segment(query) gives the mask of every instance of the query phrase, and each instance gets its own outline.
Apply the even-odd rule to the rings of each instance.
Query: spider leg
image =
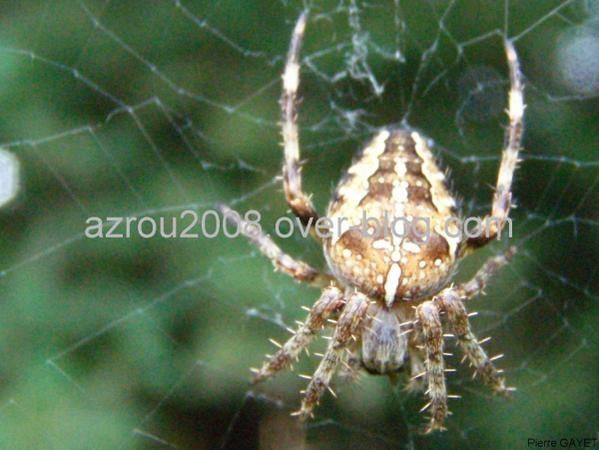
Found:
[[[273,376],[278,372],[286,368],[293,360],[297,359],[302,350],[308,346],[314,336],[325,326],[327,318],[332,314],[340,310],[345,305],[345,300],[342,293],[337,287],[332,286],[325,289],[320,297],[311,309],[308,317],[304,323],[297,329],[295,333],[260,369],[255,372],[252,383],[256,383],[261,382]]]
[[[436,430],[442,431],[446,429],[443,426],[445,418],[448,414],[447,401],[447,394],[445,382],[443,351],[443,333],[440,318],[440,313],[437,305],[431,301],[425,301],[416,308],[416,316],[422,334],[425,353],[425,374],[427,382],[427,394],[431,401],[422,410],[430,409],[431,413],[430,420],[426,429],[426,434]]]
[[[283,179],[286,200],[293,213],[301,220],[304,225],[313,224],[318,219],[318,215],[309,196],[302,191],[301,167],[299,159],[300,152],[297,119],[297,94],[300,78],[300,62],[299,57],[307,18],[307,14],[303,13],[299,18],[294,29],[283,76],[283,90],[280,102],[282,116],[281,129],[283,138],[284,152]]]
[[[315,406],[319,401],[321,396],[325,389],[329,388],[330,381],[339,363],[342,359],[342,354],[359,332],[360,325],[367,311],[369,302],[367,296],[357,292],[350,295],[347,303],[340,316],[332,339],[329,344],[326,352],[306,389],[300,410],[293,414],[299,416],[303,419],[310,417]]]
[[[466,240],[461,247],[461,256],[472,250],[483,246],[498,236],[508,220],[512,200],[511,186],[518,161],[518,156],[521,146],[523,132],[525,107],[524,100],[524,86],[518,57],[512,41],[506,39],[505,48],[509,69],[510,83],[508,115],[509,119],[509,126],[506,132],[504,148],[498,174],[491,215],[482,219],[482,224],[479,230]]]
[[[458,286],[447,288],[437,295],[433,301],[438,304],[440,309],[447,313],[448,320],[456,336],[458,344],[465,356],[475,369],[476,373],[481,375],[482,381],[496,393],[507,397],[514,388],[506,387],[504,378],[492,362],[494,358],[489,358],[476,337],[472,332],[470,328],[467,311],[463,301],[469,299],[483,290],[491,276],[501,269],[511,258],[515,252],[515,247],[511,247],[504,255],[494,257],[488,260],[471,280]]]
[[[463,299],[469,299],[483,291],[491,278],[502,268],[509,263],[509,262],[515,254],[517,250],[517,246],[510,246],[503,254],[489,258],[477,272],[472,279],[455,287],[455,288],[459,293],[459,297]]]
[[[435,298],[435,299],[447,313],[448,320],[458,340],[458,344],[465,356],[474,367],[477,374],[480,374],[484,383],[488,386],[496,393],[508,397],[513,389],[506,387],[504,378],[483,349],[480,343],[471,330],[469,324],[467,311],[462,301],[457,297],[456,292],[451,289]]]
[[[224,205],[217,205],[226,220],[231,220],[248,240],[258,248],[261,253],[271,260],[276,270],[278,270],[290,276],[299,282],[304,282],[317,287],[328,287],[334,279],[328,275],[321,273],[306,263],[296,259],[282,251],[274,242],[269,235],[265,234],[258,228],[256,224],[252,224],[243,219],[238,213]]]
[[[338,376],[340,379],[347,383],[354,383],[360,376],[362,367],[360,355],[360,346],[358,342],[346,348],[342,354],[339,362],[340,366]]]

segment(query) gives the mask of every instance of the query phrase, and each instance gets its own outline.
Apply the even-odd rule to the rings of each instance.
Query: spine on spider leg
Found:
[[[341,356],[339,363],[340,365],[340,369],[338,373],[338,377],[344,382],[349,384],[356,382],[359,378],[361,374],[361,364],[359,354],[355,351],[350,350],[350,348],[346,348],[345,352]]]

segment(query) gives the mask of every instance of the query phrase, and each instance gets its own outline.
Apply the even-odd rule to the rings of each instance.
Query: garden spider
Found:
[[[408,365],[411,375],[407,388],[412,391],[425,388],[429,401],[422,410],[430,409],[430,418],[425,431],[442,430],[448,412],[443,351],[444,338],[440,315],[445,314],[464,356],[487,385],[496,393],[509,396],[510,388],[471,330],[464,302],[482,291],[490,278],[511,259],[516,249],[512,246],[503,255],[490,258],[470,281],[455,285],[450,284],[459,259],[499,236],[508,218],[512,195],[510,190],[522,140],[524,111],[523,86],[517,54],[511,41],[505,40],[505,47],[511,84],[508,109],[509,123],[492,205],[491,220],[481,220],[477,232],[465,238],[454,233],[459,216],[455,199],[446,187],[446,176],[438,167],[425,137],[406,126],[381,130],[363,150],[338,185],[328,207],[327,217],[332,223],[341,218],[340,225],[321,241],[331,275],[324,274],[284,253],[267,235],[247,227],[247,223],[225,205],[220,208],[278,269],[299,281],[323,288],[321,296],[310,310],[307,320],[295,330],[293,336],[258,369],[254,369],[254,382],[264,381],[289,366],[324,327],[334,324],[334,332],[326,350],[304,393],[301,408],[296,414],[304,418],[309,417],[339,366],[350,379],[362,368],[371,373],[387,375],[393,380],[399,370]],[[297,94],[300,68],[299,55],[307,18],[306,12],[299,17],[294,29],[283,76],[282,111],[282,132],[284,143],[283,186],[288,205],[303,224],[313,225],[319,218],[310,198],[302,189],[297,122]],[[364,217],[382,219],[388,214],[394,218],[403,218],[399,232],[385,233],[371,227],[361,233],[359,226]],[[423,235],[415,218],[427,218],[430,226],[428,234]]]

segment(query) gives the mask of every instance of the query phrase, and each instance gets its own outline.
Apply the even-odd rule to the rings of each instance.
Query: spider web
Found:
[[[513,235],[466,259],[457,278],[464,281],[490,256],[515,243],[520,249],[515,259],[468,308],[479,313],[472,321],[476,335],[494,337],[485,347],[491,354],[506,353],[498,363],[518,392],[511,403],[492,397],[456,355],[446,362],[458,371],[447,375],[449,391],[463,398],[451,401],[447,434],[420,436],[422,396],[410,396],[381,377],[362,377],[355,385],[336,384],[337,400],[327,394],[312,421],[302,428],[288,414],[298,407],[305,381],[295,375],[314,371],[323,340],[289,372],[256,388],[248,386],[249,367],[257,366],[273,348],[266,339],[286,340],[288,328],[302,318],[319,293],[272,271],[272,265],[242,239],[142,239],[86,239],[83,233],[87,217],[174,217],[189,209],[201,214],[221,201],[241,211],[258,210],[267,232],[286,211],[279,178],[281,155],[278,130],[280,77],[293,23],[306,5],[299,2],[203,2],[183,1],[102,1],[20,2],[4,6],[0,31],[1,177],[3,194],[20,185],[18,197],[0,211],[0,447],[19,448],[521,448],[531,439],[597,437],[596,377],[599,346],[595,323],[599,293],[599,225],[598,60],[598,3],[590,0],[532,1],[330,1],[312,5],[303,55],[300,120],[305,183],[320,211],[356,150],[382,125],[408,123],[434,139],[441,160],[449,168],[466,216],[488,212],[506,123],[507,70],[502,44],[504,37],[514,38],[526,78],[527,122],[523,160],[514,185]],[[296,235],[278,241],[288,253],[323,268],[320,247]]]

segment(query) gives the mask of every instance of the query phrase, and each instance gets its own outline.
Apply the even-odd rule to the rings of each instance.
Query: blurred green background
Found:
[[[277,177],[282,163],[278,128],[280,77],[293,23],[305,5],[294,1],[68,1],[0,3],[0,145],[20,159],[22,179],[18,198],[0,211],[0,449],[194,448],[527,448],[528,439],[597,438],[599,251],[599,111],[596,72],[564,73],[569,41],[585,32],[595,44],[599,8],[594,1],[389,1],[383,2],[325,1],[312,4],[303,57],[300,122],[306,186],[321,211],[353,154],[377,127],[407,121],[434,139],[467,215],[487,212],[504,135],[507,82],[502,36],[515,36],[527,82],[526,152],[515,182],[514,237],[494,244],[464,262],[457,280],[469,278],[485,258],[516,242],[521,252],[470,309],[481,312],[472,325],[479,336],[493,335],[488,351],[506,355],[499,363],[518,392],[510,403],[490,396],[455,355],[448,363],[459,370],[448,377],[449,390],[464,397],[451,403],[448,433],[420,436],[422,397],[410,397],[383,378],[363,376],[357,384],[337,386],[338,400],[326,395],[313,421],[302,427],[288,414],[298,406],[305,381],[288,372],[254,389],[248,385],[250,367],[258,366],[273,347],[266,338],[287,339],[285,328],[305,316],[299,306],[312,304],[319,292],[273,272],[270,264],[242,239],[85,239],[82,235],[87,217],[142,216],[174,218],[187,208],[202,213],[218,202],[260,211],[265,230],[287,211]],[[284,249],[322,269],[325,264],[319,246],[296,236],[279,241]],[[304,356],[295,373],[313,372],[319,358]],[[583,63],[599,56],[589,43]]]

